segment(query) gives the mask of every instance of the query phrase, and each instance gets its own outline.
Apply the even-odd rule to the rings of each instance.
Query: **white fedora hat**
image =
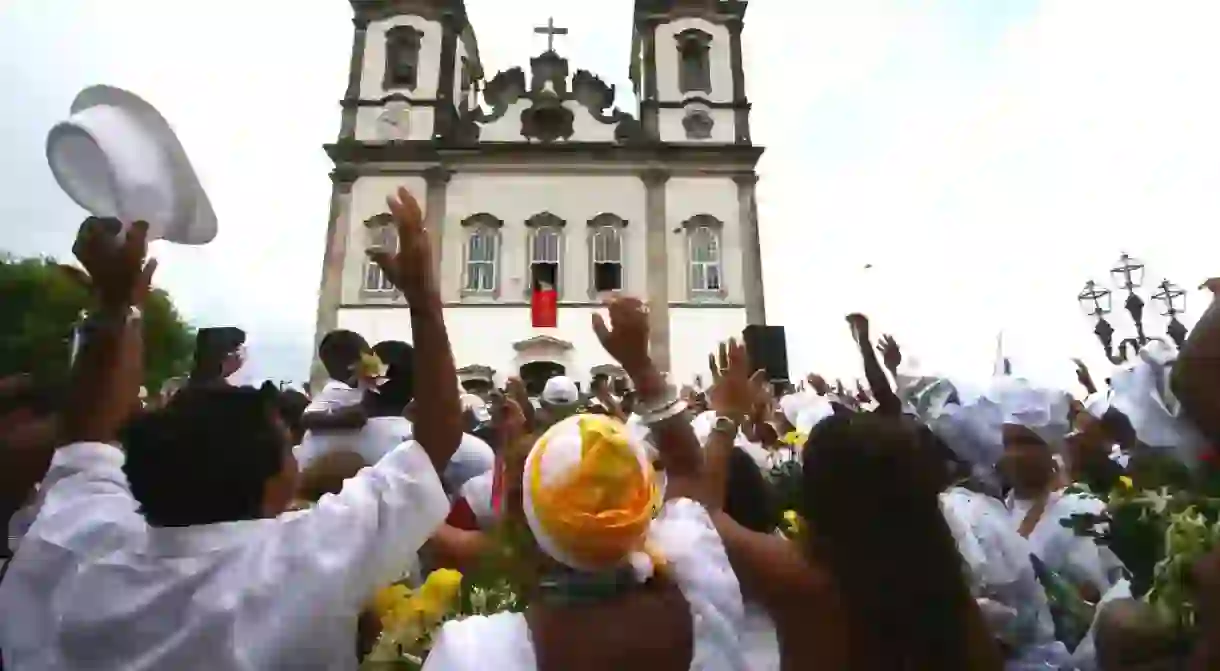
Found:
[[[71,116],[53,127],[48,134],[46,150],[49,165],[60,186],[76,203],[95,216],[117,218],[126,225],[142,220],[149,224],[149,239],[162,239],[181,244],[198,245],[210,242],[218,232],[216,215],[182,146],[170,126],[153,106],[132,93],[111,86],[92,86],[79,93],[70,108]]]

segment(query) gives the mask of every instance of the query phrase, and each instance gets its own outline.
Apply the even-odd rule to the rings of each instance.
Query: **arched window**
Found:
[[[389,214],[381,214],[370,218],[364,222],[366,227],[366,247],[381,249],[392,252],[396,252],[398,247],[398,241],[396,232]],[[363,290],[372,293],[391,293],[397,290],[385,276],[381,269],[371,260],[366,260]]]
[[[614,214],[603,213],[589,221],[591,274],[590,279],[590,297],[595,299],[597,294],[624,290],[624,257],[622,232],[627,222]]]
[[[530,218],[525,224],[529,229],[529,273],[530,283],[526,293],[550,287],[562,295],[563,229],[565,222],[558,217],[548,212],[544,212]]]
[[[462,222],[466,235],[463,294],[494,296],[498,294],[500,231],[504,222],[489,214],[481,213],[469,217]]]
[[[681,93],[698,92],[712,92],[710,73],[710,46],[712,38],[708,33],[693,28],[682,31],[675,36],[679,59],[679,88]]]
[[[383,84],[385,89],[401,88],[414,89],[418,82],[419,62],[423,33],[411,26],[401,25],[390,29],[386,34],[386,66]]]
[[[689,291],[694,297],[714,295],[722,296],[724,291],[721,240],[722,224],[716,219],[708,215],[697,215],[683,224],[687,233],[689,270]]]

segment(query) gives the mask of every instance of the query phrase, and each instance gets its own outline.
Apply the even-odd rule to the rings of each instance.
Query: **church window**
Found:
[[[392,28],[387,32],[385,88],[401,88],[414,89],[418,84],[419,62],[423,33],[410,26],[403,25]]]
[[[563,233],[564,221],[552,213],[542,212],[532,217],[525,222],[529,232],[529,285],[527,293],[542,289],[551,288],[562,293]]]
[[[464,278],[464,294],[485,295],[495,295],[498,290],[500,229],[502,222],[493,216],[484,213],[472,216],[463,221],[463,225],[468,231],[466,240]]]
[[[531,256],[530,269],[531,289],[536,291],[548,288],[558,289],[560,276],[562,234],[560,230],[549,227],[534,229],[531,235]]]
[[[687,231],[689,270],[689,288],[692,295],[722,295],[724,289],[721,240],[720,236],[722,227],[719,221],[708,215],[698,215],[686,222],[685,227]]]
[[[619,291],[624,288],[623,263],[623,244],[622,231],[626,222],[612,214],[601,214],[590,221],[590,256],[592,267],[590,287],[593,298],[599,293]]]
[[[711,93],[710,62],[710,51],[711,35],[696,29],[689,29],[681,32],[676,37],[679,60],[679,88],[681,93],[698,92]]]
[[[367,233],[367,247],[381,249],[392,252],[397,252],[398,242],[395,228],[391,225],[391,220],[388,214],[383,214],[372,217],[365,222]],[[379,266],[371,260],[366,260],[363,289],[367,292],[374,293],[391,293],[397,290],[387,279]]]

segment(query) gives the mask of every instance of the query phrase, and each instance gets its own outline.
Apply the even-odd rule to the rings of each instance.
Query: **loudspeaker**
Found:
[[[754,369],[765,369],[771,381],[789,381],[785,331],[782,326],[762,325],[748,325],[743,331],[743,338]]]

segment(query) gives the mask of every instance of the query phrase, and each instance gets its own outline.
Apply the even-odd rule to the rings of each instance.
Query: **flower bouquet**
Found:
[[[1073,515],[1062,523],[1080,535],[1091,537],[1114,552],[1129,571],[1132,597],[1148,605],[1167,636],[1187,643],[1193,639],[1196,622],[1190,574],[1194,563],[1220,542],[1220,473],[1205,467],[1202,477],[1184,478],[1180,469],[1164,467],[1156,458],[1139,465],[1134,458],[1130,476],[1122,477],[1118,486],[1102,498],[1107,505],[1101,513]]]

